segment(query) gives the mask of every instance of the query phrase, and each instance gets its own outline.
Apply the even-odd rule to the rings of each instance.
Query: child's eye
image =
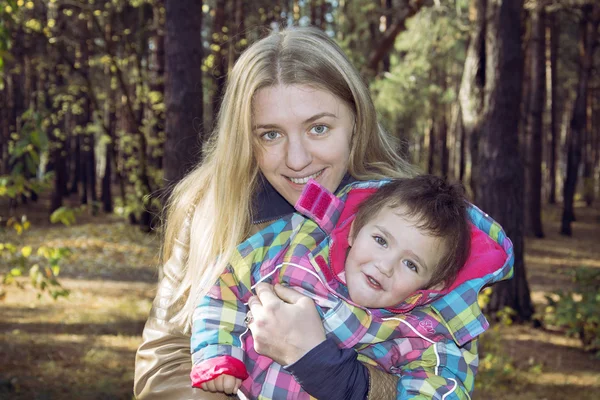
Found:
[[[418,268],[416,264],[409,260],[402,260],[403,264],[413,271],[418,273]]]
[[[387,241],[383,238],[380,236],[375,235],[373,237],[376,243],[383,247],[387,247]]]
[[[279,132],[275,131],[269,131],[262,134],[261,137],[264,141],[273,141],[281,137],[281,134]]]
[[[315,135],[322,135],[328,132],[329,131],[329,127],[325,126],[327,125],[316,125],[311,128],[310,133],[314,134]]]

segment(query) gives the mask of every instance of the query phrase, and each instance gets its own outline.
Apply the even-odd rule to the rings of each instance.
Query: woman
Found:
[[[412,174],[411,167],[396,154],[396,144],[379,126],[369,91],[358,73],[338,46],[324,32],[308,28],[298,28],[272,34],[251,46],[239,59],[231,72],[223,101],[215,134],[205,148],[204,160],[176,186],[169,202],[164,247],[164,277],[160,283],[143,335],[143,342],[137,352],[134,391],[138,399],[175,398],[218,399],[224,396],[190,388],[190,322],[195,306],[224,269],[237,244],[270,222],[290,213],[304,184],[311,176],[332,192],[348,181],[400,177]],[[305,341],[312,336],[305,331],[321,330],[319,318],[308,300],[295,298],[284,306],[287,312],[278,314],[274,330],[262,323],[263,330],[279,345],[265,346],[262,353],[276,360],[295,361],[318,343]],[[369,398],[395,398],[397,379],[368,366],[370,377]],[[267,310],[276,310],[278,298],[272,289],[266,288],[255,302],[271,303]],[[302,333],[297,328],[301,323]]]

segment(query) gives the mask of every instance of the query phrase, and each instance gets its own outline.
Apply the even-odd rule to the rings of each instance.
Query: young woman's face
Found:
[[[253,133],[258,140],[257,155],[258,166],[265,177],[277,191],[291,204],[295,204],[309,178],[313,178],[330,191],[334,191],[340,183],[348,168],[354,119],[353,111],[342,101],[331,93],[306,86],[290,86],[278,85],[259,90],[255,96],[253,106]]]

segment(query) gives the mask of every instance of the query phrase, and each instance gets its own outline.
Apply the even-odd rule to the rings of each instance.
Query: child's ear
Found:
[[[444,289],[445,287],[446,286],[444,281],[442,281],[428,288],[427,290],[431,290],[440,291]]]
[[[354,238],[354,224],[355,220],[353,220],[351,224],[350,230],[348,236],[348,243],[350,247],[353,246]]]

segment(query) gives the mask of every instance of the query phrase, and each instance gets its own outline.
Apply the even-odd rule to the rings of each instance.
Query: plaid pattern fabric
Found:
[[[394,314],[384,310],[368,310],[355,305],[347,299],[347,290],[322,268],[319,258],[328,260],[330,239],[327,233],[337,221],[324,219],[320,221],[321,226],[297,213],[277,221],[239,245],[238,250],[226,270],[195,310],[191,345],[194,368],[202,368],[202,361],[220,357],[234,357],[245,363],[250,376],[240,388],[247,397],[261,399],[306,399],[311,398],[282,367],[268,358],[258,355],[254,350],[252,338],[244,323],[248,309],[246,304],[257,282],[280,283],[291,287],[314,300],[320,313],[327,336],[335,341],[340,348],[355,348],[361,361],[399,376],[398,399],[424,398],[467,399],[473,388],[478,361],[475,337],[484,331],[488,325],[477,303],[477,294],[483,285],[509,277],[512,272],[512,245],[499,226],[475,207],[470,207],[469,213],[473,223],[497,241],[507,253],[507,259],[502,268],[493,273],[464,283],[451,292],[427,305],[417,307],[408,313]],[[380,187],[386,181],[357,182],[343,189],[338,195],[342,201],[351,188]],[[337,219],[340,212],[328,212]],[[308,207],[304,212],[310,215],[312,210]]]

